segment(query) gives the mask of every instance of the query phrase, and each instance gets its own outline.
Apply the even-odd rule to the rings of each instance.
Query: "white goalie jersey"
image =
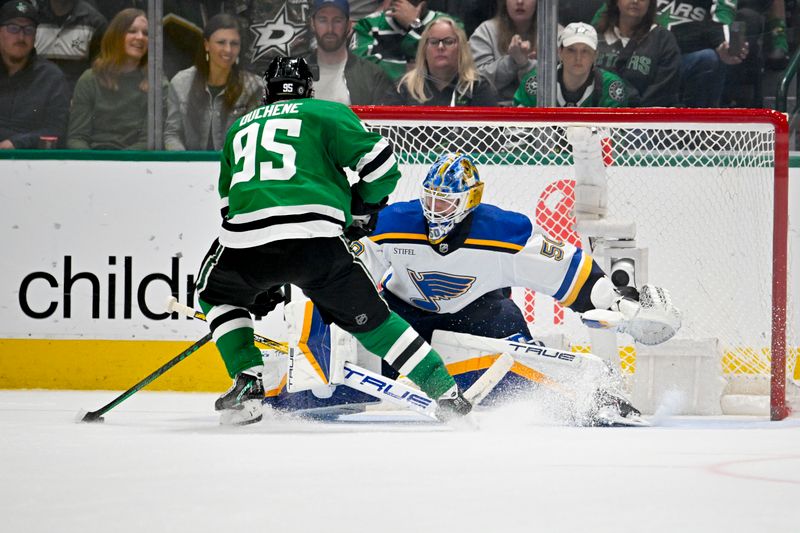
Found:
[[[593,270],[593,259],[572,245],[550,238],[534,229],[534,225],[527,216],[481,203],[472,214],[471,223],[461,232],[456,231],[444,241],[436,245],[429,244],[425,219],[419,200],[391,204],[381,212],[376,229],[370,237],[352,244],[353,251],[383,288],[404,301],[420,309],[434,313],[456,313],[489,291],[507,287],[525,287],[553,297],[567,307],[575,302]]]

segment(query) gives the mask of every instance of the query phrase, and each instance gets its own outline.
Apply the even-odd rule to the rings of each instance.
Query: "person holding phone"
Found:
[[[749,22],[750,14],[737,7],[737,0],[677,0],[668,3],[657,1],[655,22],[667,29],[673,34],[681,53],[679,105],[685,107],[720,107],[724,88],[733,85],[725,80],[732,74],[739,79],[743,70],[752,71],[751,41],[756,44],[755,40],[746,38],[757,34],[756,24]],[[607,1],[595,14],[592,23],[597,26],[602,20],[609,5]],[[629,0],[634,4],[645,4],[648,0]],[[756,71],[748,77],[758,80],[760,75]],[[747,59],[747,69],[740,64]],[[729,66],[741,65],[732,71]]]
[[[736,21],[736,2],[731,0],[681,0],[676,8],[670,12],[661,12],[664,20],[675,37],[681,52],[681,86],[679,99],[683,107],[719,107],[724,89],[727,66],[740,64],[748,56],[749,46],[745,38],[743,23]],[[678,16],[674,13],[692,13],[692,17]]]

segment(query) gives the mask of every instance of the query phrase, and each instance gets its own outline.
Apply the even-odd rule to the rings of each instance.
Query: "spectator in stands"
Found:
[[[627,90],[625,82],[615,74],[594,66],[598,41],[597,34],[593,26],[580,22],[567,24],[559,36],[559,48],[558,53],[560,62],[557,68],[556,103],[557,107],[623,107],[627,105]],[[537,71],[535,67],[523,80],[514,96],[514,106],[536,107],[537,103]]]
[[[760,95],[761,71],[761,61],[759,57],[759,37],[763,30],[763,21],[760,15],[747,8],[737,9],[736,3],[729,0],[681,0],[656,7],[656,22],[673,32],[681,54],[680,85],[679,105],[686,107],[717,107],[721,105],[724,86],[728,88],[727,93],[743,94],[739,86],[758,87],[747,101],[754,104],[756,95]],[[731,53],[730,40],[732,25],[736,21],[745,22],[744,45],[737,53]],[[605,10],[603,5],[594,20],[598,22]],[[685,13],[692,13],[690,18]]]
[[[64,75],[58,67],[45,59],[38,57],[34,48],[38,19],[35,7],[23,0],[4,3],[0,8],[0,149],[30,149],[39,147],[40,137],[56,137],[63,140],[66,127],[69,102],[67,83]]]
[[[730,53],[730,44],[725,36],[724,25],[730,25],[736,16],[736,6],[728,0],[682,0],[674,10],[665,10],[660,14],[666,19],[662,22],[668,27],[675,37],[681,53],[681,74],[680,105],[684,107],[719,107],[725,79],[726,65],[735,65],[740,63],[748,56],[748,46],[746,42],[743,48],[735,54]],[[680,13],[692,13],[692,17],[686,17]]]
[[[405,105],[463,106],[497,106],[497,94],[491,83],[480,75],[474,63],[465,32],[451,17],[440,17],[427,26],[421,36],[421,43],[415,61],[415,67],[401,78],[398,89]]]
[[[765,2],[767,5],[764,10],[766,22],[766,42],[764,43],[766,66],[772,70],[783,70],[788,65],[789,59],[789,46],[786,33],[787,24],[786,17],[786,6],[785,0],[761,0],[762,6]],[[742,0],[742,8],[750,7],[751,2],[757,3],[757,0]],[[795,9],[797,9],[797,4],[795,3]]]
[[[497,89],[501,105],[511,105],[513,96],[521,81],[536,65],[537,7],[537,0],[498,0],[496,15],[479,26],[468,40],[478,69]]]
[[[74,91],[70,114],[67,147],[73,149],[141,150],[147,148],[147,101],[148,81],[147,76],[148,24],[145,12],[132,8],[127,8],[118,13],[111,21],[101,42],[101,50],[92,67],[79,78]]]
[[[91,66],[91,62],[99,52],[101,39],[108,20],[84,0],[45,0],[39,2],[40,21],[37,30],[35,46],[38,55],[48,59],[57,65],[65,73],[71,94],[80,75]]]
[[[381,67],[351,52],[347,45],[352,28],[352,23],[349,18],[349,4],[347,0],[315,0],[311,18],[311,28],[317,44],[317,49],[306,59],[316,78],[314,84],[315,98],[338,102],[348,105],[379,105],[392,103],[394,86]]]
[[[672,107],[677,105],[680,86],[680,52],[673,34],[665,28],[655,24],[656,0],[607,0],[605,13],[601,16],[598,26],[599,39],[596,66],[615,73],[627,82],[629,91],[629,101],[632,106],[653,107]]]
[[[241,48],[241,30],[237,18],[224,13],[211,17],[203,31],[203,51],[197,54],[195,65],[176,74],[170,82],[167,104],[168,109],[164,132],[165,150],[221,150],[227,131],[235,120],[251,109],[260,105],[263,94],[263,80],[252,73],[241,70],[238,65]]]
[[[180,71],[192,66],[198,49],[202,44],[202,30],[210,17],[222,11],[223,0],[160,0],[162,4],[162,26],[163,48],[161,70],[168,80]],[[109,20],[123,9],[128,8],[140,9],[146,12],[149,6],[148,0],[83,0],[91,4]]]
[[[425,0],[384,0],[382,11],[359,21],[354,27],[354,35],[353,50],[355,54],[374,62],[383,68],[394,84],[413,66],[422,33],[425,27],[437,18],[447,14],[427,9]]]
[[[784,6],[782,0],[739,0],[736,10],[736,20],[745,24],[747,42],[749,46],[749,54],[741,64],[726,67],[725,89],[723,93],[722,104],[729,107],[761,107],[763,103],[763,91],[762,87],[764,67],[781,71],[788,63],[788,44],[785,33]]]

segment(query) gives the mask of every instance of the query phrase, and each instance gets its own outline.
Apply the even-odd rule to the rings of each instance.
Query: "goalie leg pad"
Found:
[[[289,370],[286,383],[290,392],[297,392],[317,388],[334,383],[341,383],[344,361],[354,361],[356,357],[356,342],[353,337],[334,325],[329,325],[324,322],[318,310],[311,301],[295,301],[286,305],[285,312],[288,333],[289,353]]]
[[[269,385],[265,379],[267,393],[264,403],[279,411],[288,411],[315,418],[329,418],[363,411],[366,405],[379,402],[376,398],[336,383],[342,383],[345,360],[355,359],[355,340],[336,326],[326,324],[311,301],[293,301],[285,306],[285,319],[287,324],[289,348],[288,359],[283,362],[283,373],[276,371],[274,376],[270,373]],[[264,364],[267,369],[271,368],[267,363],[271,358],[267,357]],[[282,359],[278,355],[278,362],[279,366]]]
[[[484,405],[500,403],[541,387],[571,400],[589,397],[597,387],[620,388],[619,379],[602,359],[592,354],[576,353],[535,343],[509,339],[496,339],[436,330],[433,337],[433,345],[445,360],[448,369],[462,389],[469,387],[501,353],[508,353],[515,361],[509,372],[485,400]]]
[[[307,390],[290,394],[285,388],[275,395],[266,397],[263,402],[278,411],[292,413],[302,417],[318,419],[329,419],[344,415],[359,413],[364,411],[367,405],[381,402],[372,396],[343,385],[336,385],[328,389],[328,398],[323,394],[318,395],[322,390]]]

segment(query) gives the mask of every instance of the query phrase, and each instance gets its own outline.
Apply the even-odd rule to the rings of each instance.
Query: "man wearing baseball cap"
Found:
[[[47,138],[48,145],[53,143],[52,137],[63,139],[68,117],[69,105],[66,80],[62,71],[52,63],[37,56],[34,47],[38,17],[37,10],[30,3],[20,0],[11,0],[0,6],[0,149],[11,149],[38,148],[41,136]]]
[[[617,75],[594,66],[598,40],[596,30],[588,24],[577,22],[566,26],[559,35],[559,56],[560,62],[557,69],[557,107],[625,107],[628,103],[627,88],[625,82]],[[537,102],[537,75],[535,67],[522,81],[514,96],[514,105],[519,106],[535,107]]]
[[[391,103],[393,85],[381,67],[351,52],[348,47],[348,42],[352,28],[352,23],[349,18],[350,8],[347,0],[314,0],[311,12],[310,26],[316,42],[316,48],[306,59],[315,77],[315,98],[338,102],[348,105],[378,105]]]

